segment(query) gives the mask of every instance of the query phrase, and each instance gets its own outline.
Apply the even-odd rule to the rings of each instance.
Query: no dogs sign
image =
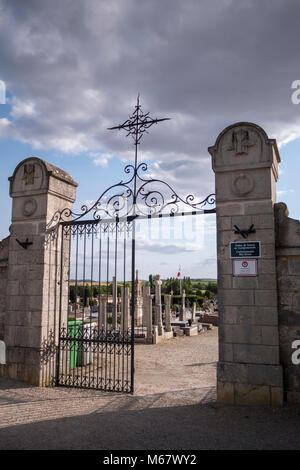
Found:
[[[234,259],[233,262],[233,276],[257,276],[258,272],[257,267],[257,260],[255,259]]]

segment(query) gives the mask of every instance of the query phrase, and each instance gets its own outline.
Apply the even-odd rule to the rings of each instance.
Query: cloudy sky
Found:
[[[8,179],[19,161],[30,156],[38,156],[68,171],[79,184],[77,202],[92,201],[109,185],[122,179],[123,166],[133,158],[133,144],[123,133],[108,131],[107,127],[122,123],[132,111],[139,92],[144,111],[151,111],[152,117],[168,117],[172,119],[152,128],[149,135],[144,136],[139,159],[150,164],[152,174],[166,180],[181,194],[193,193],[203,197],[214,191],[214,179],[207,147],[213,144],[218,134],[225,126],[238,121],[250,121],[261,125],[271,138],[277,138],[282,159],[277,199],[287,202],[292,217],[300,219],[299,198],[300,105],[291,103],[292,82],[300,78],[299,57],[299,26],[300,4],[297,0],[53,0],[0,0],[0,78],[6,85],[6,104],[0,104],[1,208],[0,239],[8,235],[11,207],[8,195]],[[184,274],[195,277],[216,276],[214,216],[201,221],[200,239],[168,240],[167,230],[159,241],[141,235],[140,253],[144,263],[143,273],[160,270],[163,275],[176,274],[179,263],[184,264]],[[153,256],[155,246],[158,257]]]

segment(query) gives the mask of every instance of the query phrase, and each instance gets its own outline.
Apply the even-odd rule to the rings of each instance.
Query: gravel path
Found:
[[[135,360],[136,394],[141,394],[158,393],[179,390],[187,390],[198,388],[216,387],[216,365],[218,358],[218,332],[216,327],[212,330],[209,330],[197,336],[189,337],[177,337],[163,342],[156,345],[148,345],[138,344],[135,348]]]
[[[155,346],[138,345],[136,349],[136,392],[134,396],[88,390],[60,388],[38,388],[4,378],[0,378],[0,449],[128,449],[132,450],[145,449],[300,449],[300,407],[284,407],[280,409],[257,407],[223,407],[215,404],[215,363],[217,356],[217,329],[196,337],[175,339]]]

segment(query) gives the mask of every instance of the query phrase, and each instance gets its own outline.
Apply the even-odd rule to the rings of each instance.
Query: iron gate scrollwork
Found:
[[[105,190],[91,206],[83,205],[78,213],[68,208],[56,212],[47,226],[47,235],[49,239],[55,237],[60,240],[60,284],[58,340],[56,367],[56,385],[97,389],[109,391],[134,392],[134,346],[135,336],[140,336],[139,326],[135,324],[135,225],[137,219],[161,217],[174,217],[188,214],[213,213],[215,200],[214,193],[197,202],[193,194],[183,198],[178,195],[169,184],[161,180],[144,176],[147,171],[147,163],[138,163],[138,146],[143,135],[151,126],[167,119],[152,119],[148,113],[144,114],[138,97],[134,113],[123,124],[109,129],[123,129],[134,139],[135,155],[134,165],[126,165],[125,170],[127,178]]]
[[[123,312],[119,310],[118,291],[124,297],[128,285],[126,281],[129,271],[126,267],[126,259],[131,247],[132,222],[105,221],[94,221],[68,222],[62,223],[62,246],[61,255],[62,263],[69,260],[69,267],[61,266],[61,273],[68,271],[68,286],[62,282],[61,289],[57,370],[57,385],[127,392],[133,392],[133,337],[129,305],[123,302]],[[68,299],[67,318],[63,317]],[[122,279],[121,284],[113,281],[118,279]],[[113,282],[109,282],[112,276]]]

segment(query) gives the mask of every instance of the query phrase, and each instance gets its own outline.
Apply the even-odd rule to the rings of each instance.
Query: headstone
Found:
[[[147,332],[147,342],[152,343],[152,300],[153,296],[150,293],[150,286],[144,286],[143,291],[143,326],[146,328]]]
[[[192,323],[195,323],[196,321],[196,302],[193,302],[192,313]]]
[[[165,310],[165,330],[166,332],[170,332],[172,331],[171,324],[171,295],[166,295],[164,296]]]
[[[117,330],[118,325],[117,322],[117,281],[115,276],[113,276],[112,281],[112,324],[112,328],[113,330]]]
[[[162,282],[160,279],[160,275],[156,275],[155,278],[155,313],[154,324],[157,325],[158,329],[158,334],[161,336],[163,332],[162,315],[161,294],[161,288]]]
[[[143,320],[143,303],[142,288],[142,284],[138,277],[138,270],[136,270],[135,292],[135,308],[134,312],[135,320],[135,326],[142,326]]]
[[[122,327],[124,331],[128,331],[129,328],[131,328],[130,304],[130,290],[128,286],[123,286],[122,289],[122,306],[121,321]]]
[[[186,297],[185,290],[183,290],[182,295],[182,302],[180,310],[180,314],[179,317],[180,321],[186,321],[186,312],[185,299]]]
[[[103,329],[105,332],[107,329],[107,299],[105,294],[102,294],[100,298],[100,309],[99,326],[99,330]]]
[[[121,294],[118,294],[117,301],[117,310],[118,314],[121,314],[122,303],[122,299]]]

